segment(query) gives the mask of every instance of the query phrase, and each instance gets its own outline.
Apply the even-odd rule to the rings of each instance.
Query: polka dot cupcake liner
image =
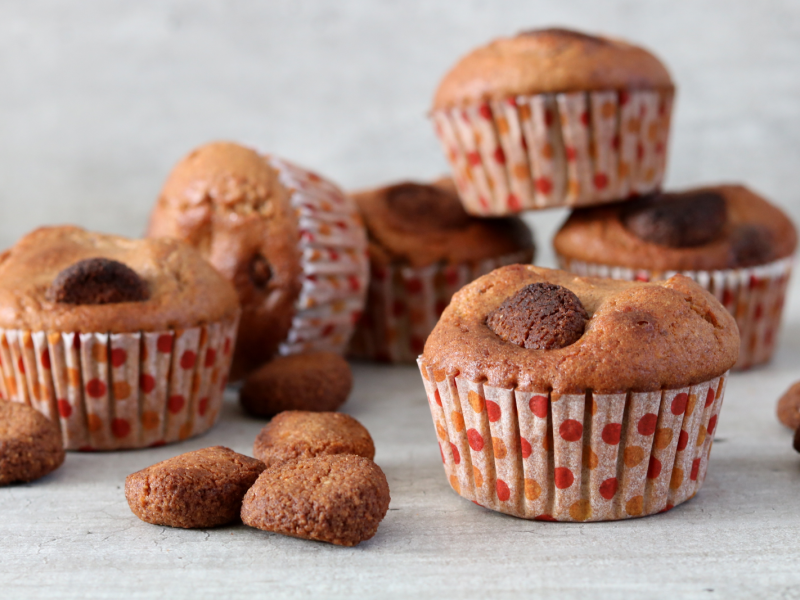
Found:
[[[693,386],[647,393],[596,394],[592,392],[560,395],[549,391],[532,392],[494,387],[435,370],[419,360],[446,475],[453,489],[462,496],[488,509],[527,519],[570,522],[618,520],[664,512],[695,496],[704,480],[728,374]]]
[[[386,266],[372,265],[366,310],[356,329],[349,353],[353,357],[384,362],[413,364],[421,353],[425,342],[453,295],[465,285],[501,266],[519,263],[530,263],[534,254],[532,249],[477,262],[454,265],[436,264],[423,268],[392,265]]]
[[[743,370],[768,362],[771,358],[776,348],[784,304],[793,261],[791,257],[763,265],[748,268],[708,271],[654,271],[643,269],[634,269],[579,261],[558,256],[561,269],[583,276],[592,276],[631,281],[661,281],[679,273],[691,278],[715,296],[736,320],[741,338],[739,356],[733,370]]]
[[[65,447],[69,450],[111,450],[150,447],[184,440],[204,432],[213,426],[219,416],[231,361],[239,316],[234,320],[181,330],[116,334],[102,333],[67,333],[0,329],[0,394],[3,399],[28,404],[59,425]]]
[[[478,216],[511,214],[526,210],[563,206],[584,206],[604,203],[654,191],[660,187],[665,171],[670,122],[674,93],[670,91],[611,90],[601,91],[520,96],[453,109],[434,111],[432,115],[436,131],[452,169],[458,190],[467,211]]]
[[[289,191],[291,205],[297,217],[300,235],[299,250],[302,269],[302,288],[295,306],[295,313],[289,333],[278,349],[281,355],[323,350],[343,353],[364,308],[367,287],[368,267],[366,232],[354,202],[332,183],[316,174],[273,156],[266,156],[267,161],[278,173],[279,180]]]

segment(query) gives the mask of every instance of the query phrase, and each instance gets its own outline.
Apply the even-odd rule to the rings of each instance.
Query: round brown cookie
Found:
[[[264,462],[269,467],[291,460],[324,455],[351,454],[373,459],[375,452],[374,443],[368,431],[354,418],[345,414],[330,412],[286,411],[275,416],[269,424],[263,428],[256,438],[253,448],[253,455]]]
[[[800,428],[800,381],[793,384],[780,398],[777,405],[777,416],[781,423],[794,430]]]
[[[48,301],[80,305],[120,303],[125,302],[138,302],[146,300],[149,296],[146,282],[133,270],[125,264],[118,261],[102,258],[92,258],[79,261],[63,270],[57,275],[46,294]]]
[[[6,485],[15,482],[26,482],[35,480],[57,469],[64,462],[65,454],[60,433],[57,426],[31,407],[17,402],[0,401],[0,485]]]
[[[340,355],[330,352],[315,352],[276,358],[253,373],[246,379],[240,391],[240,401],[244,409],[253,416],[262,417],[270,417],[286,410],[302,410],[319,412],[336,410],[346,401],[352,387],[352,373],[348,364]]]
[[[242,521],[247,525],[267,531],[345,546],[353,546],[374,536],[388,509],[390,498],[389,488],[384,473],[376,464],[367,458],[351,455],[333,455],[301,459],[278,465],[264,471],[245,496],[241,513]]]
[[[128,476],[125,483],[125,494],[132,512],[143,521],[154,524],[185,528],[201,528],[219,526],[235,520],[240,510],[243,496],[266,466],[261,461],[237,453],[223,446],[214,446],[186,453],[158,463]]]

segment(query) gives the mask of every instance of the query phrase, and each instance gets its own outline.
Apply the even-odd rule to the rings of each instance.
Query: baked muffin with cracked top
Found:
[[[208,429],[216,421],[229,368],[239,309],[235,291],[192,247],[177,240],[136,240],[90,232],[75,226],[37,228],[0,256],[0,361],[3,373],[0,388],[3,397],[33,406],[60,427],[65,448],[99,450],[140,447],[185,439]]]
[[[276,355],[316,350],[342,351],[363,308],[367,271],[365,233],[352,202],[331,182],[281,159],[232,142],[216,142],[199,147],[182,159],[170,173],[151,215],[147,235],[151,237],[175,237],[194,245],[212,265],[236,287],[243,310],[231,378],[241,379]]]
[[[531,230],[517,217],[482,219],[469,216],[462,207],[451,179],[444,178],[430,184],[404,182],[352,194],[362,214],[368,233],[371,276],[365,312],[359,323],[350,348],[351,355],[385,362],[410,363],[421,353],[425,340],[454,292],[467,283],[499,266],[517,262],[528,263],[533,260],[534,248]]]
[[[769,361],[775,349],[786,289],[797,244],[796,228],[786,214],[761,196],[741,185],[717,185],[679,192],[659,193],[625,203],[575,210],[556,234],[553,243],[562,268],[575,273],[629,280],[653,281],[665,279],[677,272],[686,274],[708,290],[735,316],[741,337],[741,347],[736,368],[746,368]]]
[[[658,189],[664,173],[674,88],[668,69],[651,52],[625,41],[558,28],[524,31],[512,37],[499,38],[466,54],[443,78],[434,97],[432,117],[466,209],[476,215],[499,215],[555,206],[595,205]]]
[[[566,521],[611,520],[645,515],[669,509],[695,495],[703,481],[729,369],[736,362],[739,339],[734,319],[708,292],[681,274],[659,283],[628,282],[578,277],[569,273],[530,266],[514,265],[498,269],[470,284],[456,294],[428,340],[419,361],[447,475],[454,490],[486,508],[526,518]]]

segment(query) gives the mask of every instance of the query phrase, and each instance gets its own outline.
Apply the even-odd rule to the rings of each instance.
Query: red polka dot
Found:
[[[224,344],[223,351],[225,355],[229,354],[231,350],[231,345],[232,343],[230,338],[226,338]]]
[[[495,422],[501,419],[501,410],[498,404],[490,400],[486,400],[486,405],[487,415],[490,422]]]
[[[608,176],[603,173],[597,173],[594,177],[594,183],[595,187],[599,190],[605,189],[608,185]]]
[[[717,415],[713,415],[709,420],[709,422],[707,428],[707,434],[712,435],[715,429],[717,423],[718,417]]]
[[[96,378],[89,381],[86,385],[86,392],[90,397],[95,398],[99,398],[103,397],[106,393],[107,388],[104,382]]]
[[[200,399],[198,405],[198,412],[200,416],[205,416],[208,409],[209,401],[209,397],[205,397]]]
[[[49,349],[44,349],[41,356],[41,364],[43,368],[48,370],[51,369],[51,365]]]
[[[496,488],[498,499],[503,502],[508,501],[510,497],[510,490],[507,484],[503,480],[499,479],[496,482]]]
[[[705,404],[705,408],[707,408],[712,405],[715,399],[715,393],[713,388],[709,388]]]
[[[439,393],[438,389],[434,391],[434,398],[437,405],[442,406],[442,402],[441,397]]]
[[[182,355],[180,361],[180,365],[183,369],[187,370],[193,368],[196,362],[196,353],[190,350],[186,350]]]
[[[653,456],[651,456],[649,463],[647,474],[647,478],[652,479],[656,479],[660,474],[662,470],[662,464],[658,459]]]
[[[469,445],[472,450],[477,452],[481,451],[484,447],[484,441],[481,435],[477,430],[473,429],[469,429],[467,432],[467,436]]]
[[[680,415],[685,412],[688,401],[688,393],[681,393],[676,395],[671,404],[671,412],[675,415]]]
[[[444,465],[446,463],[445,459],[441,446],[441,444],[439,444],[439,447],[441,458]]]
[[[423,288],[423,285],[420,279],[416,278],[412,278],[405,282],[405,286],[407,291],[412,294],[417,294],[421,292]]]
[[[553,124],[554,120],[554,116],[551,110],[550,109],[546,109],[544,113],[544,117],[545,125],[549,127]]]
[[[405,312],[405,304],[400,300],[395,300],[392,304],[392,308],[391,308],[393,316],[397,317],[401,317]]]
[[[517,211],[521,209],[521,204],[518,198],[515,194],[512,193],[507,196],[507,203],[508,207],[512,210]]]
[[[469,165],[474,166],[478,166],[481,162],[481,158],[479,153],[474,151],[467,153],[467,158]]]
[[[637,429],[640,435],[644,436],[648,436],[653,435],[656,429],[657,421],[657,415],[653,413],[648,413],[643,416],[640,419],[637,426]]]
[[[148,446],[152,448],[154,447],[158,447],[166,445],[166,441],[164,440],[158,440],[154,442]]]
[[[162,353],[171,353],[173,345],[173,336],[169,334],[163,334],[158,337],[157,342],[157,350]]]
[[[153,391],[155,387],[156,383],[154,377],[148,374],[142,374],[140,377],[140,386],[141,390],[145,393],[149,393]]]
[[[454,463],[457,465],[460,464],[460,454],[456,446],[452,443],[450,443],[451,451],[454,459]]]
[[[688,444],[688,433],[682,430],[679,435],[677,447],[677,451],[683,451]]]
[[[589,115],[587,111],[583,111],[580,118],[581,122],[584,126],[588,126],[589,124]]]
[[[568,146],[565,149],[567,161],[574,161],[576,158],[577,153],[576,152],[575,148]]]
[[[216,358],[216,350],[210,347],[206,352],[204,364],[205,368],[211,368],[215,364]]]
[[[354,292],[358,292],[361,287],[361,282],[358,277],[354,275],[350,275],[347,279],[350,291]]]
[[[179,395],[175,395],[170,397],[169,396],[167,409],[173,414],[178,414],[183,408],[185,404],[185,400],[183,396]]]
[[[111,362],[113,366],[117,368],[124,365],[127,359],[127,353],[124,349],[120,348],[112,349],[111,356]]]
[[[530,443],[523,437],[520,438],[521,448],[521,452],[523,459],[528,458],[532,453],[532,447]]]
[[[320,337],[325,338],[323,337],[328,337],[335,331],[335,327],[333,324],[329,324],[324,327],[320,333]],[[190,368],[192,367],[187,367]]]
[[[536,417],[541,418],[546,418],[548,409],[548,400],[546,396],[536,395],[531,398],[529,402],[529,406],[531,411]]]
[[[545,177],[541,177],[536,179],[535,184],[536,190],[540,193],[546,195],[552,191],[553,187],[553,183],[549,178]]]
[[[555,484],[558,489],[565,489],[569,487],[573,484],[574,480],[574,476],[570,469],[563,467],[557,467],[554,471],[554,476]]]
[[[500,164],[505,164],[506,160],[505,154],[504,153],[501,147],[497,147],[493,155],[496,162]]]
[[[690,475],[690,480],[694,481],[697,480],[701,459],[696,457],[692,463]]]
[[[492,117],[492,113],[490,108],[488,104],[482,104],[479,109],[479,112],[480,116],[486,119],[491,119]]]
[[[131,431],[131,427],[128,421],[124,419],[116,418],[112,420],[111,426],[112,434],[117,438],[123,438],[127,436]]]
[[[79,350],[81,346],[80,336],[76,333],[73,337],[73,347],[75,350]]]
[[[612,477],[602,482],[599,488],[599,492],[602,497],[607,500],[611,500],[614,496],[618,489],[618,481],[616,477]]]
[[[581,423],[576,420],[568,419],[561,424],[559,428],[559,434],[565,441],[574,442],[580,440],[582,436],[583,428]]]
[[[674,506],[674,505],[668,503],[660,512],[667,512],[675,507]]]
[[[554,522],[558,521],[555,518],[548,514],[544,514],[534,517],[534,520],[541,521]]]
[[[20,373],[23,374],[25,373],[25,368],[24,363],[22,357],[20,357],[19,356],[17,365]]]
[[[619,423],[608,423],[603,429],[601,436],[604,442],[610,445],[616,445],[620,443],[622,425]]]
[[[63,399],[59,399],[57,403],[59,413],[61,417],[66,419],[70,417],[72,413],[72,407],[68,401]]]

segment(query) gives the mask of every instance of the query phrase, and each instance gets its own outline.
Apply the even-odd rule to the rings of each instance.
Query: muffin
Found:
[[[624,282],[575,276],[561,271],[518,265],[500,268],[470,284],[456,294],[428,340],[419,361],[446,472],[454,491],[486,508],[529,519],[568,521],[604,521],[647,515],[667,510],[695,495],[704,479],[728,373],[737,358],[738,336],[734,320],[712,295],[681,274],[659,283]]]
[[[27,235],[0,256],[0,392],[3,398],[28,404],[59,425],[66,450],[107,450],[151,446],[182,440],[206,431],[218,418],[234,345],[239,309],[235,291],[193,248],[177,240],[133,240],[65,226],[41,228]]]
[[[533,260],[534,248],[531,232],[521,220],[515,217],[488,219],[471,218],[462,207],[451,179],[443,179],[431,184],[406,182],[352,194],[362,214],[368,232],[371,275],[365,313],[358,325],[350,349],[351,356],[395,363],[413,363],[422,351],[426,339],[453,294],[465,284],[499,266],[520,262],[528,263]]]
[[[666,67],[646,50],[623,41],[561,29],[544,29],[523,32],[513,37],[498,39],[467,54],[443,78],[434,97],[432,113],[436,131],[452,169],[467,211],[476,215],[500,215],[556,206],[594,205],[653,191],[659,188],[664,174],[674,87]]]
[[[237,290],[243,310],[231,378],[240,379],[276,355],[318,350],[343,351],[363,308],[367,278],[366,235],[353,203],[335,185],[317,175],[282,160],[233,143],[217,142],[197,148],[177,164],[167,179],[151,216],[147,236],[156,238],[174,237],[192,244]]]
[[[629,280],[652,281],[666,279],[679,272],[691,278],[714,295],[735,317],[740,333],[741,345],[736,369],[743,369],[769,361],[774,351],[793,257],[797,243],[796,230],[789,218],[778,208],[745,187],[736,185],[719,185],[676,193],[660,193],[625,203],[574,211],[554,238],[554,246],[563,269],[579,274]]]

